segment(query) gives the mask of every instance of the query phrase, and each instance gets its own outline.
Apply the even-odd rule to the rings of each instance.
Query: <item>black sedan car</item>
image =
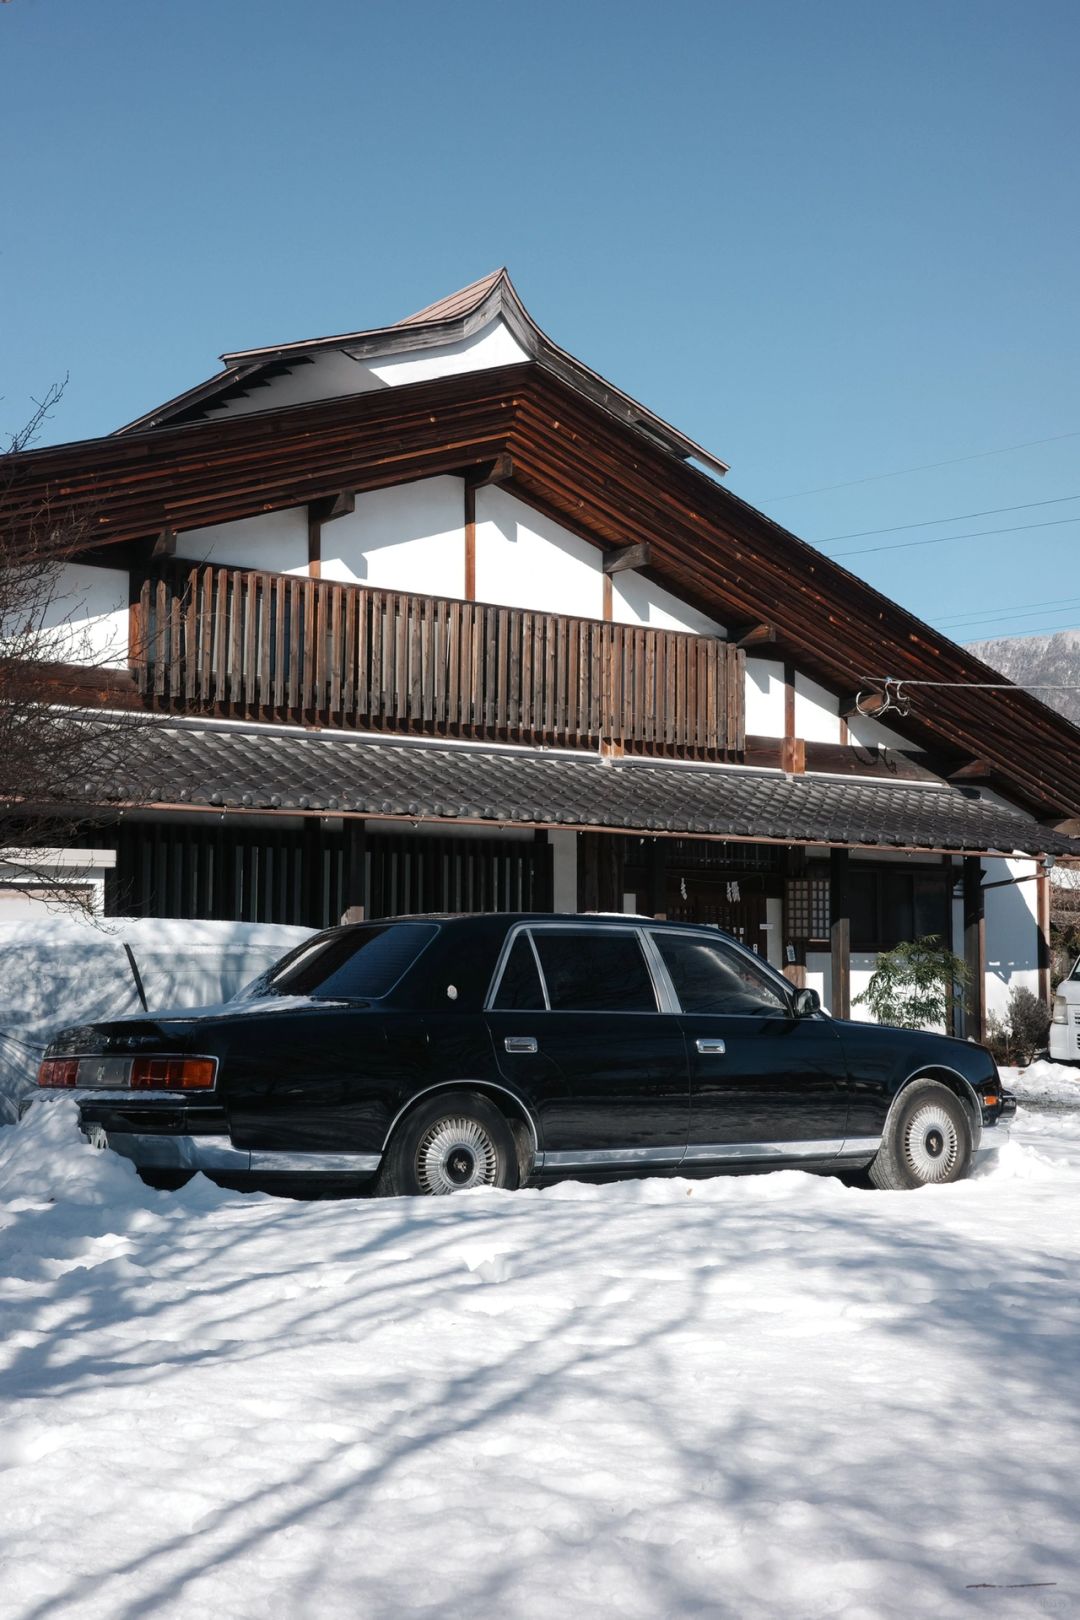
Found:
[[[444,1194],[479,1186],[511,1187],[559,1176],[764,1169],[866,1170],[877,1187],[905,1188],[957,1180],[967,1172],[986,1134],[999,1140],[1016,1101],[1002,1091],[993,1059],[982,1047],[933,1034],[835,1020],[822,1012],[815,992],[798,989],[736,941],[713,929],[644,919],[546,914],[406,917],[332,929],[304,942],[228,1004],[169,1015],[129,1017],[67,1030],[48,1047],[38,1083],[77,1093],[83,1129],[92,1141],[125,1155],[160,1185],[178,1184],[196,1169],[237,1185],[280,1185],[279,1177],[349,1178],[397,1194]]]

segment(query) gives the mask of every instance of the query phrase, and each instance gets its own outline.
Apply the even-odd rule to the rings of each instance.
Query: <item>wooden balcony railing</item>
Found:
[[[744,743],[743,656],[738,649],[709,637],[234,568],[169,564],[143,581],[133,614],[132,667],[143,700],[154,709],[387,732],[547,744],[696,759],[722,759],[741,753]]]

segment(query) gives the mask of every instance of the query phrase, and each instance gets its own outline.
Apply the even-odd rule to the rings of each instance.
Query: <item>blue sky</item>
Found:
[[[731,462],[730,487],[830,553],[1024,524],[1017,532],[844,557],[869,582],[959,638],[1080,624],[1080,497],[1080,439],[1076,84],[1080,75],[1080,9],[1073,0],[907,0],[620,3],[367,3],[355,0],[10,0],[0,6],[0,128],[5,156],[0,241],[0,431],[14,431],[48,383],[68,372],[69,388],[43,442],[103,433],[215,371],[221,350],[382,324],[506,262],[531,313],[556,340]],[[847,540],[832,537],[931,521],[930,526]]]

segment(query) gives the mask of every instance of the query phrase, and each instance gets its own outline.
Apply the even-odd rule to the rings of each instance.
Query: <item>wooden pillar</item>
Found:
[[[307,816],[304,821],[302,832],[302,920],[305,925],[315,928],[326,927],[329,920],[323,914],[323,850],[321,820],[318,816]]]
[[[963,869],[964,954],[970,977],[967,996],[965,1036],[982,1041],[985,1036],[985,899],[982,887],[982,861],[980,856],[964,856]]]
[[[541,912],[550,912],[554,910],[553,878],[553,849],[546,829],[538,828],[534,834],[533,869],[533,900],[532,909]]]
[[[465,600],[476,601],[476,488],[474,482],[466,477],[464,489],[464,594]]]
[[[1050,937],[1051,909],[1050,876],[1045,866],[1041,866],[1036,879],[1037,895],[1039,996],[1044,1006],[1050,1008],[1052,995],[1051,972],[1051,944]]]
[[[321,578],[321,543],[322,521],[313,506],[309,505],[308,510],[308,575],[312,578]]]
[[[368,914],[366,858],[367,851],[366,822],[361,819],[349,819],[344,822],[344,908],[341,918],[342,923],[364,922]]]
[[[784,668],[785,731],[782,748],[781,768],[788,774],[804,774],[806,767],[806,742],[796,736],[796,672],[793,663],[786,661]]]
[[[781,867],[783,888],[782,895],[782,932],[783,972],[793,986],[800,989],[806,987],[806,966],[807,940],[805,936],[795,934],[789,901],[789,883],[798,880],[807,881],[806,848],[790,846],[784,850]]]
[[[667,866],[668,844],[666,839],[654,837],[648,851],[648,899],[646,908],[650,915],[659,920],[667,920]]]
[[[849,850],[833,848],[830,852],[830,924],[832,989],[830,1010],[834,1017],[850,1018],[850,925],[849,902]]]

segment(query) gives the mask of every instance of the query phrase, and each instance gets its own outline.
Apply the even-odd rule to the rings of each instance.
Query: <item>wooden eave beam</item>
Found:
[[[747,650],[756,647],[769,644],[776,644],[780,639],[775,625],[764,621],[747,625],[729,626],[728,639],[731,644]]]
[[[841,700],[840,711],[841,717],[847,719],[862,717],[866,718],[878,716],[885,708],[888,700],[885,693],[870,692],[851,695]]]
[[[985,782],[998,774],[994,766],[987,760],[983,758],[973,758],[949,772],[949,780],[956,782]]]
[[[308,506],[309,521],[323,525],[341,517],[352,514],[355,509],[355,491],[341,491],[335,494],[310,502]]]
[[[652,547],[649,541],[606,550],[603,557],[603,572],[608,576],[624,570],[641,568],[650,566],[652,562]]]
[[[514,458],[508,453],[504,451],[491,462],[468,470],[465,475],[467,484],[474,490],[482,487],[503,485],[512,481],[515,475]]]

